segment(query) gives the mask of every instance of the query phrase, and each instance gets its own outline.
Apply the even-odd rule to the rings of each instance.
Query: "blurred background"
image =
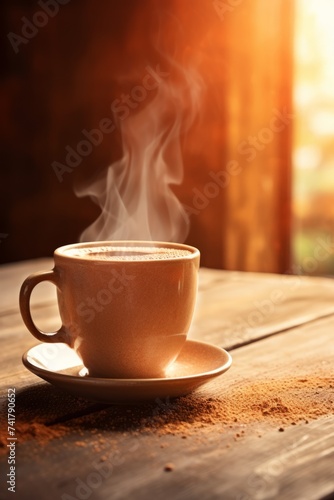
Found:
[[[190,113],[188,99],[200,81],[196,118],[177,136],[183,160],[182,179],[171,187],[188,216],[188,231],[184,241],[200,248],[202,266],[234,270],[320,275],[334,275],[334,68],[333,64],[334,34],[331,24],[334,14],[334,3],[330,0],[47,0],[32,1],[9,0],[1,2],[1,71],[0,92],[1,114],[1,185],[0,262],[4,263],[52,255],[55,247],[78,241],[82,232],[100,215],[101,209],[89,196],[77,197],[78,186],[90,186],[111,165],[119,164],[123,151],[120,123],[128,121],[150,105],[159,90],[155,84],[167,76],[175,82],[187,67],[196,69],[197,79],[187,79],[187,88],[178,107],[184,102],[183,119]],[[138,127],[137,142],[141,140],[142,127]]]

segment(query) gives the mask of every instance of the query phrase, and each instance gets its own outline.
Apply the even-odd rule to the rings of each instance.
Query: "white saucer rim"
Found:
[[[202,345],[208,348],[218,351],[226,357],[226,361],[218,367],[212,370],[196,374],[176,377],[146,378],[131,379],[127,378],[86,377],[78,375],[72,375],[61,373],[44,368],[41,368],[29,362],[28,359],[29,352],[39,346],[43,346],[43,343],[37,344],[33,346],[23,353],[22,358],[23,365],[31,372],[43,378],[43,373],[47,376],[51,373],[54,380],[65,381],[75,381],[80,384],[87,384],[94,385],[98,384],[107,385],[138,385],[165,384],[176,383],[180,381],[193,381],[208,378],[213,378],[226,372],[232,366],[232,356],[224,349],[218,346],[205,342],[191,339],[187,339],[186,344],[195,344],[199,346]],[[78,372],[82,366],[84,365],[78,365]]]

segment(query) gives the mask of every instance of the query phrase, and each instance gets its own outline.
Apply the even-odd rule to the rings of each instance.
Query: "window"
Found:
[[[294,271],[300,274],[334,275],[334,63],[333,55],[334,45],[334,31],[333,27],[334,11],[334,2],[330,0],[296,0],[295,37],[294,108],[295,108],[293,166],[294,177],[293,188],[293,208],[294,222],[292,244],[293,249]]]

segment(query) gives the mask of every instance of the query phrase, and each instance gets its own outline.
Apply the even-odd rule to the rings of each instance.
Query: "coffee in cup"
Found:
[[[178,243],[134,241],[110,241],[81,243],[60,247],[54,253],[55,269],[30,275],[22,285],[20,293],[20,308],[22,317],[29,331],[41,342],[64,342],[77,352],[90,376],[113,378],[149,378],[164,377],[166,369],[176,358],[185,343],[192,318],[197,294],[197,279],[200,254],[196,248]],[[62,325],[58,331],[47,333],[38,329],[33,320],[30,309],[30,297],[35,286],[42,281],[49,281],[56,285],[59,311]]]

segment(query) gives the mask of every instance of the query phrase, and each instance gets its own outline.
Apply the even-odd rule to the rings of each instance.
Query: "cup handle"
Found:
[[[65,343],[71,346],[71,341],[69,335],[67,334],[63,325],[61,327],[57,332],[44,332],[38,329],[32,318],[30,306],[31,293],[36,285],[43,281],[48,281],[52,283],[56,286],[58,286],[57,276],[54,270],[36,273],[35,273],[27,277],[21,286],[19,298],[20,310],[22,318],[26,326],[32,335],[42,342],[53,343],[58,342]]]

